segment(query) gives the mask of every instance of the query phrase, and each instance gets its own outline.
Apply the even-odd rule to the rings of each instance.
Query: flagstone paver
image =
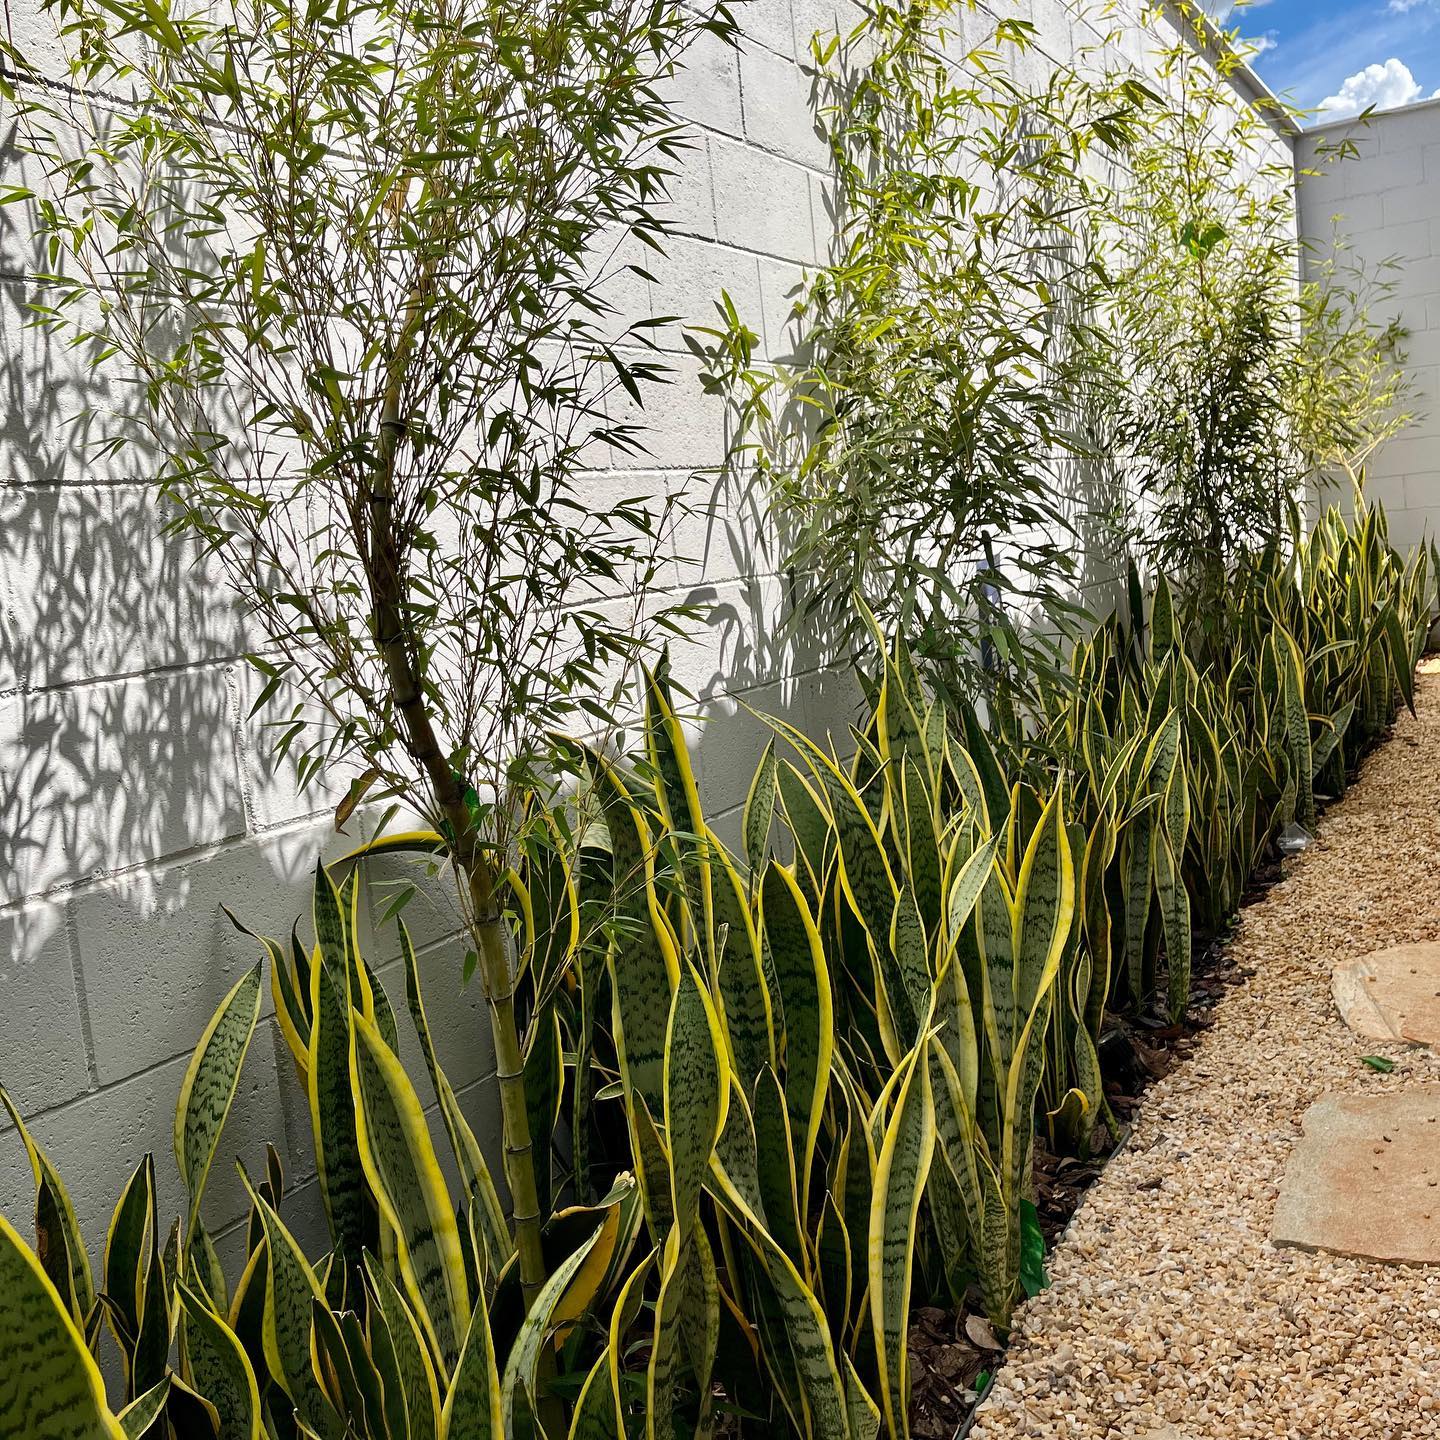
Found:
[[[1337,963],[1332,973],[1332,991],[1343,1020],[1358,1034],[1394,1043],[1434,1045],[1440,1038],[1440,944],[1428,943],[1394,946]]]
[[[1189,1061],[1151,1088],[1129,1142],[1090,1191],[1049,1261],[1053,1285],[1021,1310],[1010,1356],[977,1418],[970,1440],[1139,1440],[1165,1428],[1194,1440],[1440,1440],[1440,1266],[1395,1264],[1275,1243],[1278,1198],[1291,1160],[1306,1153],[1306,1114],[1327,1096],[1412,1097],[1440,1084],[1440,1058],[1424,1047],[1358,1035],[1343,1023],[1331,990],[1335,965],[1394,945],[1440,940],[1440,665],[1426,662],[1417,685],[1418,719],[1402,714],[1392,738],[1367,760],[1350,795],[1323,818],[1315,845],[1287,866],[1287,877],[1244,913],[1233,942],[1235,958],[1254,975],[1224,997]],[[1361,1062],[1364,1055],[1386,1055],[1395,1069],[1381,1074]]]
[[[1288,1161],[1277,1202],[1272,1234],[1276,1243],[1398,1263],[1440,1264],[1440,1084],[1375,1095],[1327,1095],[1308,1109],[1303,1120],[1303,1133]]]

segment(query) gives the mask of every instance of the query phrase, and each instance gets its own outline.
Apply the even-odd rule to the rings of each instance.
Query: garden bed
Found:
[[[1275,1197],[1305,1109],[1326,1090],[1380,1094],[1437,1079],[1440,1065],[1430,1052],[1413,1048],[1387,1053],[1394,1070],[1377,1072],[1361,1058],[1377,1047],[1345,1029],[1330,998],[1330,970],[1335,962],[1394,942],[1440,937],[1440,888],[1432,862],[1440,841],[1440,663],[1424,663],[1416,691],[1417,719],[1402,714],[1390,742],[1369,759],[1353,792],[1324,818],[1316,845],[1247,906],[1234,935],[1196,988],[1213,992],[1213,1018],[1198,995],[1186,1032],[1170,1041],[1127,1143],[1104,1169],[1048,1260],[1054,1284],[1020,1311],[1012,1345],[968,1432],[979,1440],[1049,1435],[1074,1440],[1177,1434],[1191,1440],[1268,1435],[1382,1437],[1440,1435],[1436,1393],[1440,1356],[1432,1315],[1440,1311],[1440,1273],[1278,1247],[1269,1240]]]
[[[1104,1181],[1109,1164],[1126,1148],[1152,1096],[1152,1089],[1205,1051],[1208,1032],[1225,1024],[1226,1014],[1214,1014],[1234,989],[1248,990],[1275,951],[1248,934],[1246,923],[1253,907],[1262,907],[1267,936],[1273,920],[1283,935],[1288,878],[1306,874],[1320,896],[1326,884],[1347,875],[1355,846],[1334,837],[1351,834],[1347,816],[1374,812],[1376,792],[1387,794],[1408,775],[1413,751],[1422,745],[1427,723],[1440,750],[1440,660],[1427,660],[1417,681],[1418,721],[1408,717],[1364,758],[1365,779],[1343,810],[1322,809],[1322,843],[1312,850],[1316,863],[1301,873],[1298,862],[1272,858],[1255,874],[1236,927],[1226,934],[1195,937],[1191,1003],[1181,1023],[1170,1023],[1158,994],[1139,1017],[1110,1016],[1100,1045],[1108,1105],[1124,1129],[1116,1142],[1087,1160],[1054,1154],[1037,1136],[1034,1195],[1049,1262],[1053,1247],[1063,1247],[1055,1262],[1069,1283],[1067,1230],[1091,1188]],[[1107,1429],[1075,1430],[1063,1415],[1054,1429],[1002,1428],[1011,1401],[1018,1400],[1022,1414],[1029,1413],[1023,1395],[1034,1391],[1045,1362],[1030,1352],[1043,1349],[1043,1332],[1035,1333],[1034,1318],[1052,1307],[1068,1309],[1066,1295],[1051,1293],[1018,1314],[1015,1336],[1019,1349],[1003,1345],[980,1316],[924,1307],[912,1315],[909,1343],[912,1395],[911,1429],[916,1440],[958,1440],[962,1435],[1111,1435]],[[1372,892],[1384,884],[1389,845],[1378,847],[1365,869]],[[1165,1191],[1170,1177],[1161,1171],[1123,1186],[1139,1195]],[[1057,1379],[1064,1377],[1076,1351],[1063,1340],[1051,1352]],[[1370,932],[1375,947],[1389,943],[1392,906],[1386,906]],[[1439,784],[1420,793],[1440,806]],[[1329,995],[1329,964],[1318,979],[1325,996]],[[1359,1040],[1345,1033],[1340,1043],[1353,1051]],[[1421,1064],[1419,1074],[1432,1078],[1439,1068]],[[1026,1368],[1018,1386],[1012,1372],[1017,1362]],[[1236,1434],[1271,1434],[1267,1429],[1241,1429]],[[1189,1089],[1183,1074],[1175,1077],[1174,1088]],[[1090,1257],[1103,1270],[1103,1250]],[[1146,1437],[1159,1427],[1132,1432]]]

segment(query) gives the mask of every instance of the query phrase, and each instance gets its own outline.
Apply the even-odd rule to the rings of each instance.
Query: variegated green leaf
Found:
[[[0,1215],[0,1357],[0,1440],[125,1440],[125,1432],[107,1406],[102,1377],[55,1286],[12,1226]]]
[[[190,1198],[187,1236],[198,1221],[200,1203],[216,1147],[239,1084],[240,1073],[259,1016],[261,997],[261,968],[259,962],[234,985],[209,1022],[193,1054],[182,1081],[176,1114],[174,1140],[177,1164]]]

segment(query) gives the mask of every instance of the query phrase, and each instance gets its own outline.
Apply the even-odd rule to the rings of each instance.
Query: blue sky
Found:
[[[1235,28],[1265,48],[1251,63],[1270,87],[1309,109],[1330,101],[1328,119],[1356,112],[1371,102],[1386,107],[1432,97],[1440,88],[1440,0],[1266,0],[1231,7],[1227,0],[1209,0],[1208,6],[1228,28]]]

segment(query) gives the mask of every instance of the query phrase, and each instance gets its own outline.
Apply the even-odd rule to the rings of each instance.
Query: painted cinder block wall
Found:
[[[0,1077],[68,1180],[86,1236],[98,1248],[126,1175],[147,1149],[156,1153],[163,1211],[180,1209],[171,1148],[174,1103],[189,1052],[216,1004],[256,955],[220,912],[227,903],[256,931],[282,936],[304,907],[315,857],[341,854],[355,839],[333,833],[334,792],[298,792],[291,776],[271,765],[261,721],[247,719],[255,684],[240,656],[255,641],[208,570],[162,537],[153,478],[92,459],[68,419],[92,405],[124,404],[118,386],[107,392],[65,348],[25,325],[36,256],[19,211],[0,210],[0,368],[7,400],[0,436]],[[842,0],[756,0],[738,8],[746,39],[738,52],[711,42],[694,51],[676,96],[697,142],[673,188],[677,238],[625,302],[637,311],[705,323],[723,286],[772,355],[786,354],[790,293],[831,242],[826,152],[814,130],[805,64],[811,35],[854,19]],[[713,607],[712,624],[672,655],[677,680],[706,703],[693,740],[706,809],[731,833],[762,741],[751,710],[781,712],[816,733],[845,726],[856,691],[843,665],[778,633],[784,598],[779,555],[757,495],[720,488],[703,473],[692,489],[697,512],[676,537],[676,589]],[[291,1176],[287,1218],[308,1239],[323,1234],[305,1107],[272,1017],[269,998],[207,1196],[206,1219],[226,1258],[238,1244],[243,1201],[230,1159],[259,1167],[266,1139],[275,1142]],[[454,907],[436,884],[405,912],[417,938],[442,1057],[499,1170],[498,1140],[487,1101],[493,1068],[479,992],[462,988]],[[722,405],[700,393],[694,360],[673,333],[674,384],[651,401],[651,457],[636,473],[596,472],[596,491],[678,481],[718,464],[726,446]],[[999,1],[1001,12],[1034,20],[1040,33],[1034,66],[1098,45],[1103,34],[1058,0]],[[0,1210],[26,1229],[32,1186],[17,1135],[0,1126]],[[34,0],[11,0],[12,23],[28,54],[59,56]],[[371,952],[396,1003],[403,994],[393,936],[377,934]],[[1120,56],[1148,74],[1150,49],[1174,36],[1129,32]],[[956,45],[977,43],[994,28],[994,13],[966,15]]]
[[[1432,100],[1358,120],[1341,121],[1308,129],[1296,145],[1298,209],[1302,233],[1324,246],[1336,234],[1348,247],[1353,259],[1378,273],[1390,260],[1394,294],[1377,308],[1377,318],[1398,317],[1406,331],[1407,370],[1415,390],[1409,407],[1417,414],[1414,423],[1390,441],[1376,454],[1367,477],[1367,492],[1386,506],[1393,543],[1403,550],[1440,537],[1440,100]],[[1352,157],[1330,159],[1347,140],[1356,153]]]

